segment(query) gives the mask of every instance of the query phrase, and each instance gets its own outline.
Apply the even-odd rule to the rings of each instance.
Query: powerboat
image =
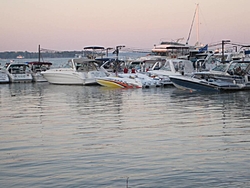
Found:
[[[69,60],[63,67],[59,68],[51,69],[44,71],[40,72],[48,82],[52,84],[56,84],[75,85],[98,85],[97,80],[97,78],[103,77],[107,77],[106,76],[105,72],[101,71],[98,66],[95,60],[91,59],[89,59],[82,57],[84,58],[74,58]]]
[[[169,76],[174,75],[185,75],[189,74],[190,75],[193,73],[194,69],[193,64],[192,62],[188,60],[178,59],[167,59],[164,65],[160,68],[158,70],[154,70],[148,71],[148,74],[152,77],[160,79],[163,85],[171,85],[173,84],[170,80]]]
[[[171,81],[177,88],[184,89],[192,91],[229,91],[242,90],[246,90],[250,89],[250,61],[234,60],[229,63],[221,64],[216,67],[210,71],[199,72],[195,72],[192,76],[179,76],[173,75],[169,77]]]
[[[49,70],[52,64],[53,63],[47,62],[34,61],[32,62],[28,62],[29,67],[30,65],[32,75],[33,77],[34,82],[47,82],[47,81],[43,76],[41,73],[43,71]]]
[[[139,88],[144,87],[142,88],[158,87],[162,85],[160,79],[150,77],[145,68],[146,68],[145,61],[133,61],[129,63],[129,65],[122,64],[125,62],[119,61],[118,62],[114,61],[107,60],[107,61],[103,63],[99,68],[109,76],[106,78],[99,78],[97,81],[100,85],[108,87],[130,88]],[[109,68],[108,63],[109,65],[111,61],[112,62],[114,66],[110,72]],[[145,67],[140,70],[136,70],[136,66]],[[122,72],[122,67],[124,68]],[[114,65],[117,64],[116,66]]]
[[[143,85],[142,84],[140,79],[135,77],[116,77],[110,76],[112,77],[108,77],[98,78],[96,82],[102,86],[114,88],[132,89],[133,88],[142,88]]]
[[[153,78],[148,75],[147,72],[136,72],[134,73],[118,73],[118,77],[123,78],[135,79],[139,79],[141,83],[143,88],[147,88],[158,87],[162,86],[162,84],[161,80],[157,78]]]
[[[10,82],[32,82],[33,80],[32,73],[31,75],[31,70],[27,63],[8,63],[7,66],[6,70],[10,80]]]

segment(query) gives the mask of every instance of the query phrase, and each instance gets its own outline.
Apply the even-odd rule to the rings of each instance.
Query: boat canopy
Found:
[[[93,59],[81,58],[75,58],[70,60],[69,61],[69,62],[73,62],[72,61],[76,63],[84,63],[95,62],[97,61]]]
[[[106,49],[102,46],[88,46],[84,47],[84,50],[102,50]]]

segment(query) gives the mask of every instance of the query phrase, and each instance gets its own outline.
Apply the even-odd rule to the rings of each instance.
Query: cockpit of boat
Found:
[[[233,62],[229,63],[220,64],[211,70],[214,71],[227,72],[228,74],[233,75],[238,75],[242,76],[246,74],[250,74],[250,61],[231,61]]]
[[[250,62],[247,62],[243,61],[241,62],[232,62],[229,67],[228,69],[228,73],[231,74],[242,75],[242,76],[246,74],[249,74],[250,68]]]
[[[92,62],[89,62],[85,63],[76,63],[75,67],[76,65],[76,70],[80,72],[84,72],[95,71],[97,70],[97,66]]]
[[[30,70],[30,69],[28,65],[24,64],[13,64],[9,66],[8,71],[12,74],[23,74],[31,71]]]
[[[94,71],[98,70],[98,64],[95,60],[83,58],[77,58],[69,60],[66,64],[63,65],[63,68],[69,68],[75,70],[73,71],[84,72]]]

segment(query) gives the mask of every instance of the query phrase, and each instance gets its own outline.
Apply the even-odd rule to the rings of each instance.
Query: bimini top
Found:
[[[102,46],[88,46],[84,47],[84,50],[102,50],[106,49]]]

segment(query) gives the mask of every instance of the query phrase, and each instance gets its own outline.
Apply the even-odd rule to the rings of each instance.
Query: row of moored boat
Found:
[[[243,90],[250,89],[250,61],[247,56],[236,56],[234,58],[229,54],[223,53],[223,62],[219,55],[208,51],[194,51],[187,56],[163,56],[164,49],[168,54],[171,49],[164,45],[154,50],[155,54],[149,56],[141,57],[135,60],[119,60],[118,56],[114,58],[106,57],[93,58],[79,57],[71,59],[62,66],[55,68],[51,68],[52,63],[46,62],[12,63],[7,64],[0,71],[0,83],[19,82],[34,82],[47,81],[52,84],[81,85],[101,85],[106,87],[129,88],[136,88],[159,87],[169,85],[173,85],[179,88],[195,91],[220,91]],[[175,44],[171,46],[175,45],[172,51],[178,49]],[[180,46],[181,51],[183,52],[182,46]],[[161,52],[160,55],[156,53]],[[231,57],[231,59],[226,58]]]

